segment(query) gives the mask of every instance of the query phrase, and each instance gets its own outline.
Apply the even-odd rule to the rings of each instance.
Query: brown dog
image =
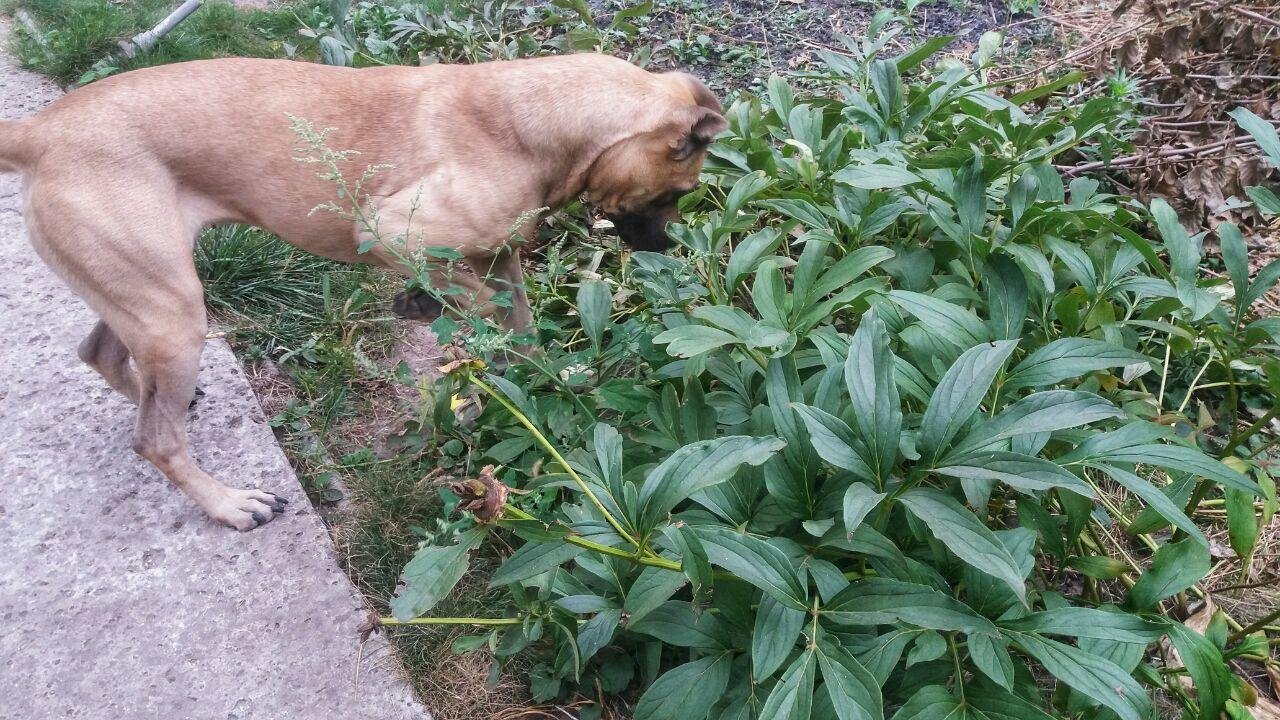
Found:
[[[334,180],[317,177],[317,166],[297,161],[299,141],[289,116],[332,130],[325,145],[360,153],[347,161],[353,182],[368,165],[387,165],[366,180],[360,199],[366,216],[377,216],[377,234],[401,237],[409,251],[436,246],[457,249],[484,280],[459,275],[440,282],[465,284],[482,311],[492,311],[511,329],[524,329],[530,320],[517,247],[508,242],[519,218],[518,237],[529,237],[538,223],[529,210],[559,207],[584,193],[612,218],[624,242],[651,251],[669,246],[664,224],[674,216],[677,199],[696,185],[709,141],[726,127],[718,102],[701,82],[683,73],[651,74],[616,58],[586,54],[464,66],[392,67],[352,70],[297,62],[235,59],[183,63],[134,71],[77,90],[25,122],[0,122],[0,170],[20,170],[25,176],[25,218],[35,250],[102,319],[79,348],[80,357],[140,408],[132,446],[218,521],[245,531],[269,521],[283,506],[272,493],[226,487],[199,469],[187,448],[185,424],[207,328],[203,294],[191,253],[199,230],[217,223],[248,223],[268,229],[300,248],[335,260],[373,262],[402,273],[401,255],[381,245],[362,255],[356,249],[374,234],[349,214],[311,210],[336,196]],[[499,289],[511,289],[515,306],[506,313],[486,302]]]

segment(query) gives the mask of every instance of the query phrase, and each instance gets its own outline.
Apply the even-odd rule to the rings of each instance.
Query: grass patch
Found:
[[[5,11],[24,9],[33,17],[42,37],[36,38],[21,26],[14,35],[13,50],[25,66],[67,83],[79,81],[94,64],[119,50],[117,43],[151,28],[175,8],[170,0],[139,0],[118,4],[102,0],[11,0],[0,6]],[[114,72],[170,63],[226,56],[275,57],[311,52],[310,45],[302,45],[297,30],[305,24],[319,24],[320,2],[310,0],[286,7],[273,9],[236,8],[227,2],[208,2],[161,40],[153,50],[113,65]]]
[[[443,501],[434,477],[437,460],[424,451],[378,458],[372,445],[402,418],[401,402],[393,388],[395,371],[384,358],[400,339],[399,324],[388,315],[389,300],[401,281],[374,268],[335,262],[306,253],[257,228],[229,226],[207,230],[196,245],[195,258],[211,314],[255,377],[254,384],[304,487],[316,502],[329,506],[327,520],[344,569],[376,610],[385,615],[401,571],[421,542],[442,530]],[[468,631],[446,626],[395,629],[389,636],[412,684],[441,720],[492,717],[528,699],[521,660],[505,663],[502,673],[491,675],[490,659],[480,652],[458,657],[450,651],[451,642]],[[466,592],[455,593],[439,607],[456,616],[482,616],[501,601],[502,592],[487,587],[486,579],[500,560],[497,549],[486,546],[465,582]],[[345,495],[345,501],[335,507],[330,503]],[[265,379],[269,367],[275,379]]]
[[[228,226],[207,230],[196,245],[195,259],[198,272],[206,288],[206,302],[216,318],[227,326],[237,344],[257,359],[277,353],[305,354],[307,359],[315,361],[314,344],[322,335],[351,340],[358,326],[387,318],[383,305],[390,295],[392,284],[383,271],[364,265],[350,265],[318,257],[285,243],[266,231],[246,226]]]

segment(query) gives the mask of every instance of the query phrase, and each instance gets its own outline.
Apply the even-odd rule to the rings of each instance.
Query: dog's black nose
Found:
[[[675,243],[666,231],[667,220],[661,215],[647,215],[627,213],[607,216],[614,225],[621,240],[634,250],[661,252],[673,248]]]

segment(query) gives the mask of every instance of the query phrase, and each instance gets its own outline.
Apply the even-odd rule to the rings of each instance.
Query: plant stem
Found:
[[[1220,460],[1229,457],[1239,445],[1271,422],[1280,412],[1280,404],[1270,410],[1247,428],[1237,433],[1231,438],[1218,456]],[[1195,487],[1183,512],[1190,518],[1197,509],[1208,493],[1212,486],[1212,481],[1202,478]],[[1174,535],[1174,540],[1180,539],[1184,534],[1180,531]]]
[[[632,536],[606,508],[595,494],[554,446],[526,416],[500,393],[472,374],[469,379],[474,384],[495,399],[532,433],[535,438],[561,467],[566,471],[615,531],[637,548],[641,546],[638,540]]]
[[[956,644],[954,632],[948,634],[947,641],[953,657],[955,669],[955,681],[961,704],[965,703],[965,694],[963,676],[963,669]]]
[[[679,572],[682,567],[680,563],[660,557],[639,556],[631,552],[588,540],[577,535],[570,534],[563,537],[564,541],[595,552],[628,560],[643,565],[662,568]],[[505,513],[519,519],[530,520],[538,520],[537,518],[512,505],[508,504],[503,507]]]
[[[1228,643],[1236,642],[1258,630],[1262,630],[1271,623],[1280,618],[1280,608],[1276,608],[1272,612],[1247,626],[1241,628],[1230,635],[1228,639]]]
[[[400,620],[390,617],[379,617],[379,625],[388,626],[435,625],[464,625],[487,626],[508,626],[523,623],[523,618],[491,618],[469,617],[423,617],[406,620]]]
[[[1189,403],[1196,389],[1197,384],[1212,362],[1214,358],[1214,352],[1211,350],[1207,359],[1193,379],[1183,400],[1176,411],[1181,414]]]

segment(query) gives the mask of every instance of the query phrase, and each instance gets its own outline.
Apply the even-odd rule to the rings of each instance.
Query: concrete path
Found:
[[[27,241],[20,214],[19,177],[0,174],[0,719],[87,718],[182,720],[402,719],[430,717],[412,696],[389,649],[377,637],[360,649],[357,631],[368,612],[338,565],[323,523],[310,506],[227,344],[214,340],[205,347],[200,384],[207,393],[189,417],[196,460],[225,483],[266,488],[291,500],[287,513],[265,527],[243,534],[213,524],[153,468],[129,449],[135,409],[78,360],[74,349],[96,319],[35,256]],[[51,84],[0,55],[0,117],[28,117],[60,93]]]

